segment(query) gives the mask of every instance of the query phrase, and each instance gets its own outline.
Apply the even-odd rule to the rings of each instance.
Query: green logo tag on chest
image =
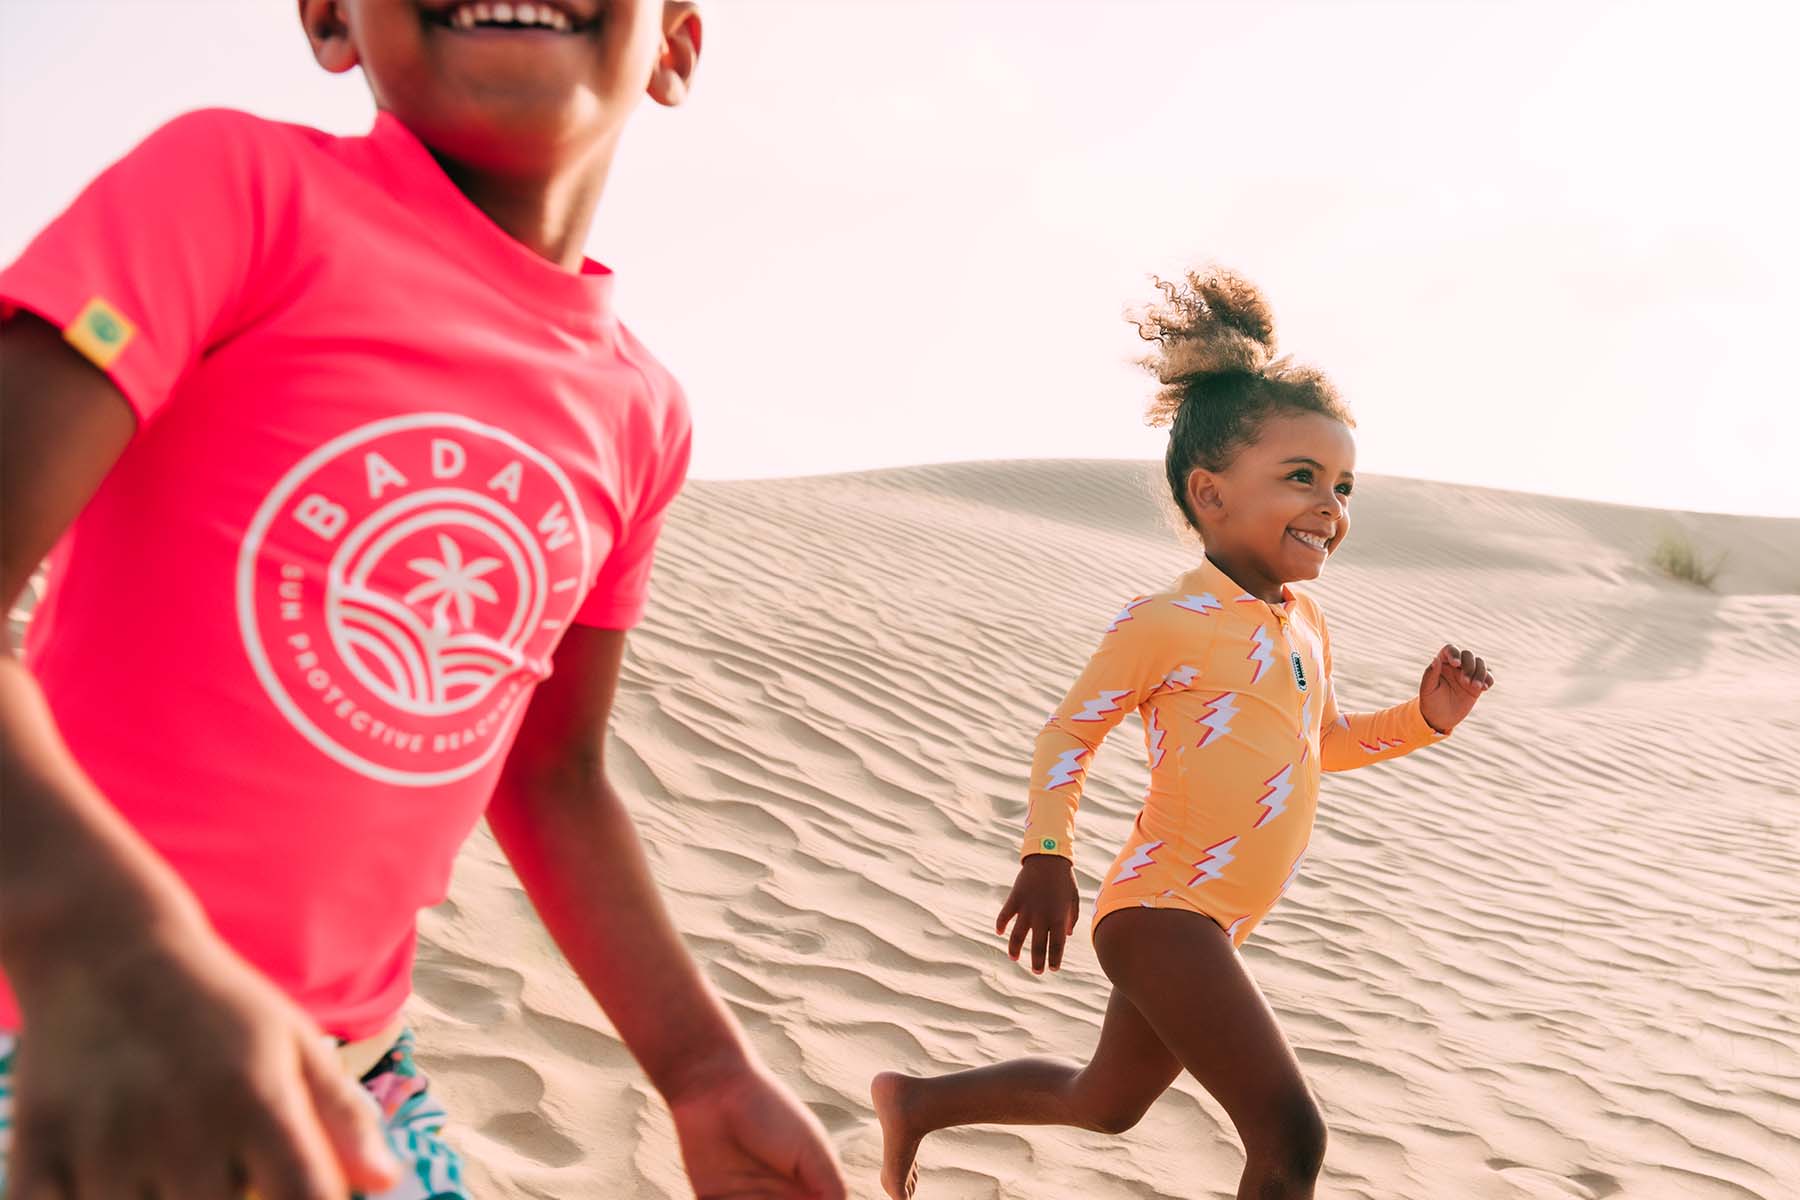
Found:
[[[1297,686],[1302,693],[1308,691],[1309,685],[1305,672],[1303,660],[1297,651],[1292,651],[1290,655],[1290,663]]]

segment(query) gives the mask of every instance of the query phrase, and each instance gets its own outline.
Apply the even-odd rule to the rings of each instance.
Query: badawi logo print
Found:
[[[239,552],[236,611],[247,655],[270,700],[302,737],[330,759],[366,777],[404,786],[435,786],[467,777],[488,763],[510,736],[532,684],[548,674],[550,657],[594,576],[589,527],[569,479],[552,460],[506,431],[448,413],[389,418],[359,427],[323,445],[282,475],[257,511]]]

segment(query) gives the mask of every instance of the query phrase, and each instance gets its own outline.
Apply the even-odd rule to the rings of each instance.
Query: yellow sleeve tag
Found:
[[[94,297],[64,331],[64,339],[97,366],[106,370],[134,338],[137,327],[103,299]]]

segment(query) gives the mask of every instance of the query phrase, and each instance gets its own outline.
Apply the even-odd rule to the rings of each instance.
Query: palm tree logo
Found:
[[[458,620],[464,628],[473,628],[476,600],[497,604],[498,596],[493,585],[481,578],[503,565],[497,557],[483,557],[464,563],[459,545],[441,531],[438,535],[440,558],[435,560],[427,557],[415,558],[408,562],[408,567],[427,578],[406,593],[403,600],[410,605],[437,597],[431,611],[434,628],[449,631],[448,611],[451,605],[455,606]]]

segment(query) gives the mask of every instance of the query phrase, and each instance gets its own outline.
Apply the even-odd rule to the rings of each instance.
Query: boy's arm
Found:
[[[30,975],[44,948],[76,939],[84,912],[109,921],[147,919],[182,906],[182,892],[172,875],[105,804],[62,743],[42,694],[15,654],[9,629],[0,648],[0,784],[6,835],[0,839],[0,892],[5,899],[0,927],[0,958],[11,975]],[[109,381],[64,343],[59,330],[23,312],[0,324],[0,609],[10,610],[32,572],[90,498],[135,432],[135,416]]]
[[[688,953],[661,900],[627,810],[604,774],[604,739],[624,649],[625,633],[574,624],[556,651],[553,674],[536,689],[488,811],[488,822],[552,936],[672,1109],[691,1181],[702,1196],[733,1179],[741,1189],[753,1181],[776,1195],[843,1197],[843,1183],[821,1126],[788,1092],[764,1073],[731,1015]]]
[[[219,941],[181,880],[109,805],[63,744],[44,696],[11,645],[10,631],[0,635],[0,958],[29,1027],[15,1098],[12,1187],[24,1197],[67,1177],[82,1194],[123,1194],[155,1181],[179,1195],[194,1179],[242,1168],[268,1199],[391,1185],[394,1171],[368,1112],[302,1016]],[[0,322],[0,602],[9,609],[29,575],[91,497],[134,434],[136,417],[112,382],[73,350],[51,325],[23,312]]]

